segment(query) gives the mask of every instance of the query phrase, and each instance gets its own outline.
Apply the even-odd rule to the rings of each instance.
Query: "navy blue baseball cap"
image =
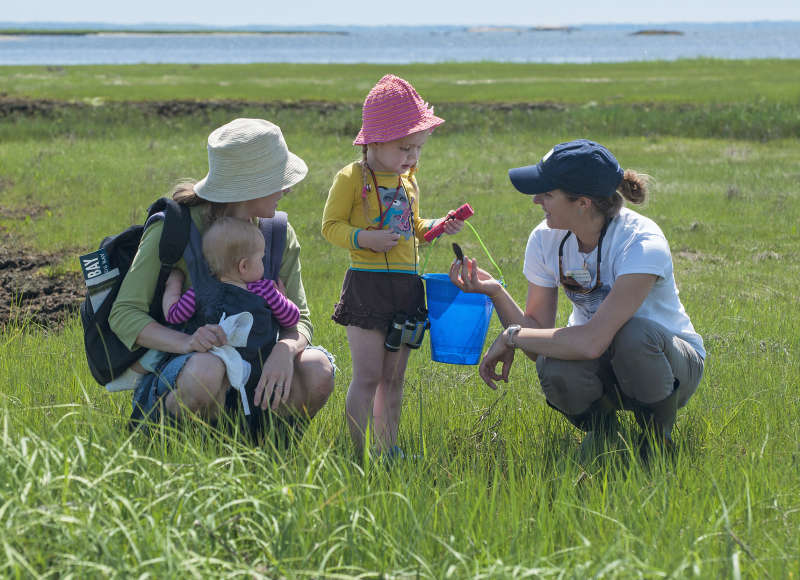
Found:
[[[607,148],[595,142],[584,139],[580,139],[559,144],[549,151],[537,164],[509,170],[509,178],[516,189],[525,194],[538,194],[560,189],[575,195],[603,198],[612,196],[623,179],[624,172],[617,160]]]

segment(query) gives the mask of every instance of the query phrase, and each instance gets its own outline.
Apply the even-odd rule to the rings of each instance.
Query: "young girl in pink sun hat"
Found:
[[[417,243],[431,227],[445,219],[445,234],[456,234],[464,223],[449,215],[438,219],[422,219],[419,213],[419,190],[415,176],[421,151],[433,129],[444,123],[422,99],[410,83],[394,75],[386,75],[371,89],[363,104],[361,129],[353,144],[362,146],[362,159],[346,165],[336,176],[328,196],[323,214],[322,233],[332,243],[350,251],[350,266],[345,275],[340,299],[331,319],[346,327],[353,368],[346,404],[347,421],[356,450],[363,452],[368,434],[377,451],[390,457],[403,457],[397,441],[405,371],[411,349],[420,345],[397,332],[397,325],[425,317],[425,301],[423,284],[418,272]]]

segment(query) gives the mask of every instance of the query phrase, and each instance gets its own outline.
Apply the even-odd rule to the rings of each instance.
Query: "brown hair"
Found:
[[[259,228],[252,222],[235,218],[222,216],[211,223],[203,236],[202,243],[203,254],[211,271],[217,278],[238,271],[238,265],[241,260],[248,257],[259,249],[264,242],[264,238]]]
[[[592,201],[593,206],[603,215],[607,218],[612,218],[616,216],[624,205],[624,199],[635,204],[641,204],[645,202],[652,179],[649,175],[636,172],[635,170],[625,169],[622,180],[615,191],[611,196],[603,198],[586,196],[565,192],[567,197],[572,201],[576,201],[579,197],[589,197]]]
[[[205,226],[207,227],[219,219],[226,216],[229,204],[225,203],[211,202],[200,197],[195,193],[194,186],[197,180],[187,179],[183,179],[175,184],[170,194],[174,201],[182,205],[189,207],[203,205],[207,205],[208,209],[205,216]]]

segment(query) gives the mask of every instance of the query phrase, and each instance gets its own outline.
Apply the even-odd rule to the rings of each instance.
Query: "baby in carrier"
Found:
[[[236,218],[225,217],[217,220],[209,228],[203,237],[202,251],[211,272],[217,280],[245,289],[262,297],[281,327],[291,327],[296,325],[300,315],[297,306],[284,296],[284,290],[280,281],[275,282],[263,278],[264,268],[265,240],[260,230],[255,224]],[[196,295],[193,288],[189,288],[184,294],[180,294],[184,280],[184,274],[175,268],[167,279],[162,304],[166,321],[171,324],[179,324],[187,321],[194,315]]]
[[[243,386],[248,382],[251,366],[247,359],[259,358],[264,339],[248,340],[252,326],[262,333],[272,327],[270,318],[274,318],[281,327],[296,326],[300,316],[298,307],[283,295],[285,291],[281,282],[264,278],[265,239],[260,228],[252,222],[230,217],[216,219],[202,237],[202,254],[213,277],[220,283],[204,289],[201,317],[205,321],[193,321],[198,305],[198,292],[192,287],[181,293],[185,277],[181,269],[173,269],[166,282],[162,302],[165,319],[170,324],[176,326],[194,322],[220,323],[228,334],[229,345],[214,348],[209,351],[224,361],[230,383],[241,393],[245,413],[249,415],[249,405]],[[156,372],[160,364],[168,355],[152,348],[130,369],[140,376],[147,372]],[[202,272],[202,264],[193,260],[189,271]],[[235,318],[245,311],[249,316]],[[129,388],[135,388],[135,379]],[[193,280],[203,277],[192,275]],[[242,347],[240,352],[234,346]]]

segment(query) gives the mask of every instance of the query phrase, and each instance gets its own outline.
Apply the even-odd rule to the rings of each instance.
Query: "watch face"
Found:
[[[513,348],[516,348],[516,343],[515,345],[514,339],[517,333],[521,329],[520,325],[515,325],[508,326],[507,339],[507,345]]]

